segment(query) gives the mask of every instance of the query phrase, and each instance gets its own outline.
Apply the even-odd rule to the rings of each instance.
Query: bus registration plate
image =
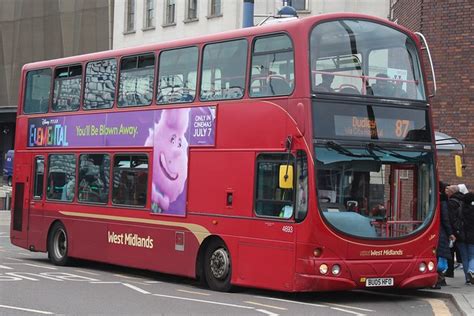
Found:
[[[366,287],[386,287],[393,286],[394,282],[394,279],[392,278],[367,278],[365,283]]]

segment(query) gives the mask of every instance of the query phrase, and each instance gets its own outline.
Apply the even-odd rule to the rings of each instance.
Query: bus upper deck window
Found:
[[[422,100],[426,99],[423,86],[423,78],[421,73],[420,58],[414,40],[402,31],[386,25],[363,20],[351,19],[341,19],[317,24],[311,32],[310,43],[311,76],[313,90],[316,94],[325,93],[332,93],[358,95],[365,95],[376,98]]]
[[[159,71],[157,86],[157,103],[160,104],[193,102],[196,94],[196,93],[198,58],[198,47],[190,47],[173,50],[165,51],[160,54]]]
[[[135,56],[122,58],[120,69],[120,77],[118,103],[118,107],[146,105],[150,105],[152,101],[153,93],[154,72],[155,64],[155,58],[154,54],[147,54],[145,55]]]
[[[115,97],[115,94],[117,63],[115,59],[110,59],[106,60],[101,60],[88,63],[86,67],[85,87],[83,108],[88,110],[91,109],[97,109],[112,108]]]
[[[250,96],[255,97],[286,95],[291,94],[293,90],[294,72],[294,61],[293,46],[290,38],[286,35],[279,35],[275,36],[267,36],[256,39],[253,46],[251,75],[250,86]]]
[[[82,80],[82,65],[76,65],[74,66],[63,67],[55,69],[54,89],[53,96],[52,109],[54,112],[65,111],[73,111],[79,109]]]
[[[239,99],[243,97],[245,90],[245,72],[247,68],[247,40],[235,40],[226,42],[211,44],[205,46],[203,56],[201,82],[201,90],[200,99],[203,101],[214,100]]]
[[[51,68],[38,70],[29,71],[26,76],[26,87],[23,112],[27,114],[36,113],[44,113],[48,112],[49,102],[50,98],[51,82]]]

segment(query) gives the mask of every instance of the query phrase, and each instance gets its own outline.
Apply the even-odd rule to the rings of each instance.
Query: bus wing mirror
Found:
[[[282,189],[293,189],[293,166],[291,165],[286,164],[284,165],[280,165],[279,174],[279,187]]]
[[[457,177],[461,177],[463,176],[462,171],[463,167],[462,163],[462,159],[460,155],[455,155],[455,165],[456,175]]]

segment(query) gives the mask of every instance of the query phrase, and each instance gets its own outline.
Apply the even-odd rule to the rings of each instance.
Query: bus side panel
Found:
[[[195,276],[195,265],[199,244],[194,234],[187,229],[173,226],[173,218],[158,215],[143,214],[144,210],[123,210],[115,209],[112,216],[115,218],[123,216],[124,222],[112,219],[99,220],[92,218],[96,213],[93,206],[87,209],[90,213],[81,212],[81,219],[74,216],[66,216],[61,219],[65,225],[69,236],[69,255],[72,257],[137,268],[193,277]],[[155,221],[165,221],[170,224],[166,226],[151,225],[139,223],[141,219]],[[86,217],[91,213],[91,219]],[[141,216],[137,216],[139,211]]]
[[[193,151],[190,156],[190,169],[188,191],[188,212],[195,212],[211,214],[218,214],[232,216],[241,216],[252,217],[254,176],[254,152],[239,152]]]
[[[192,233],[185,229],[169,227],[144,227],[119,224],[107,224],[107,229],[100,238],[107,240],[107,259],[115,263],[132,267],[155,270],[160,272],[195,277],[195,265],[198,247],[198,243],[195,237]]]
[[[294,242],[286,242],[269,239],[264,240],[245,238],[241,238],[239,245],[239,255],[237,283],[240,285],[253,286],[277,290],[288,291],[293,291],[294,273],[295,262],[294,261],[295,255]]]

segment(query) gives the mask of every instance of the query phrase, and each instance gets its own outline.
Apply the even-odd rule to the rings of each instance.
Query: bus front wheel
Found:
[[[232,270],[231,261],[228,249],[223,242],[219,240],[211,241],[206,250],[204,264],[204,268],[205,278],[208,285],[210,289],[217,291],[226,292],[231,289],[231,274]]]
[[[64,226],[61,222],[56,222],[51,229],[50,233],[48,237],[48,254],[50,259],[53,264],[61,266],[67,265],[69,261],[68,252],[68,238],[66,230]]]

